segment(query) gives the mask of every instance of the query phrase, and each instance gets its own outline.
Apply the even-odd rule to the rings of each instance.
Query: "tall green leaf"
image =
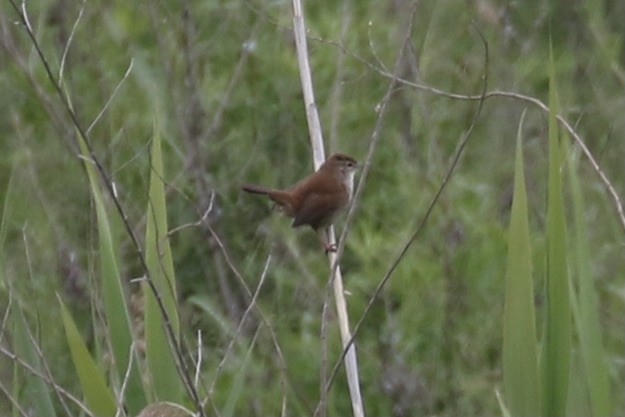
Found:
[[[577,169],[578,158],[568,158],[569,178],[573,201],[573,213],[575,237],[574,242],[576,281],[578,298],[573,298],[573,304],[577,299],[577,306],[574,310],[574,319],[581,349],[581,356],[585,378],[581,378],[589,396],[593,416],[607,416],[612,415],[611,405],[610,384],[606,364],[606,355],[603,347],[597,297],[590,268],[591,262],[590,250],[588,246],[588,229],[584,220],[585,206]]]
[[[163,165],[160,136],[156,125],[151,150],[151,164],[149,198],[147,209],[146,240],[146,260],[149,271],[150,277],[167,312],[167,318],[175,335],[174,343],[178,343],[179,323],[173,262],[169,243],[167,217],[163,176]],[[179,377],[170,347],[163,317],[160,310],[155,296],[148,284],[144,283],[143,289],[145,296],[145,332],[147,361],[152,384],[157,401],[169,401],[180,403],[182,399],[182,383]]]
[[[528,221],[527,200],[523,164],[522,132],[523,117],[518,129],[515,167],[514,190],[508,241],[508,261],[505,294],[503,341],[503,372],[505,405],[512,416],[536,416],[540,414],[540,382],[538,364],[537,339],[535,325],[534,293],[533,288],[530,239]]]
[[[549,76],[549,117],[548,121],[549,151],[549,170],[547,220],[547,267],[546,290],[546,322],[544,338],[543,355],[541,362],[543,378],[543,415],[560,416],[565,414],[568,388],[571,342],[571,313],[569,301],[569,279],[567,269],[566,234],[561,171],[562,160],[558,126],[556,116],[559,110],[553,53],[550,49]]]
[[[84,397],[88,407],[94,415],[101,416],[112,416],[116,414],[116,404],[114,396],[108,387],[104,376],[91,356],[69,312],[59,296],[59,302],[67,340],[74,365],[77,372]]]
[[[85,159],[84,166],[88,176],[97,217],[100,262],[101,284],[103,302],[107,324],[108,333],[116,370],[119,380],[125,377],[130,360],[130,348],[132,340],[132,330],[122,282],[115,256],[115,248],[101,190],[98,174],[93,164],[89,160],[90,156],[87,148],[81,136],[77,135],[81,152]],[[142,409],[146,402],[144,390],[139,372],[137,355],[133,357],[134,365],[130,372],[125,394],[125,402],[131,414],[136,414]]]

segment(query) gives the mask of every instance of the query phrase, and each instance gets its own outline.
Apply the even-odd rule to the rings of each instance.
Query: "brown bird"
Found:
[[[247,184],[242,186],[243,190],[250,193],[268,195],[271,200],[284,211],[286,215],[294,219],[292,227],[297,227],[303,225],[309,225],[318,235],[326,252],[336,251],[336,246],[328,244],[323,236],[323,230],[331,225],[339,213],[348,206],[353,193],[354,175],[358,165],[356,160],[342,153],[335,153],[328,158],[317,171],[288,188],[283,190],[273,189],[258,185]]]

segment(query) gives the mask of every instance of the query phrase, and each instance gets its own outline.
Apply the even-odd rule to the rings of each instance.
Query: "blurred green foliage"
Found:
[[[205,227],[189,227],[170,236],[179,291],[183,337],[192,342],[198,329],[203,331],[204,374],[210,382],[247,304],[245,295],[228,264],[231,260],[251,289],[256,287],[268,252],[275,254],[258,300],[276,331],[288,368],[288,414],[311,415],[319,397],[320,319],[328,267],[312,232],[290,229],[288,220],[271,213],[268,202],[240,193],[243,181],[286,187],[312,170],[308,134],[291,29],[291,5],[284,1],[147,1],[71,2],[67,0],[38,0],[25,3],[33,28],[56,74],[80,9],[85,8],[68,48],[63,73],[64,84],[85,129],[97,117],[119,84],[119,89],[89,134],[96,153],[111,175],[135,233],[144,236],[150,165],[149,147],[155,116],[161,123],[170,228],[197,221],[215,196],[209,220],[229,253],[228,260]],[[543,236],[547,172],[547,115],[511,97],[487,99],[463,158],[424,231],[399,266],[363,326],[357,341],[365,408],[370,415],[491,415],[499,413],[494,389],[501,389],[501,353],[506,237],[512,187],[515,137],[521,113],[527,108],[524,144],[530,227]],[[0,313],[6,309],[10,290],[34,325],[55,379],[71,390],[77,387],[61,327],[55,291],[68,301],[84,337],[102,338],[102,329],[92,327],[91,296],[97,296],[97,235],[88,182],[73,142],[74,131],[9,1],[0,4],[0,197],[3,212],[0,234]],[[484,74],[484,52],[476,28],[482,32],[489,45],[488,89],[513,91],[548,100],[548,38],[552,37],[562,113],[575,126],[619,192],[625,189],[624,4],[617,1],[418,1],[410,52],[401,77],[457,94],[479,94]],[[342,260],[352,322],[359,318],[375,287],[419,221],[442,180],[461,135],[468,129],[478,104],[405,87],[395,92]],[[305,3],[315,94],[329,151],[341,150],[363,160],[388,79],[364,63],[392,69],[414,4],[406,0]],[[616,411],[624,409],[625,293],[623,250],[624,234],[607,193],[588,164],[580,166],[595,280]],[[277,415],[280,411],[279,369],[268,333],[261,329],[253,349],[248,353],[257,322],[247,325],[217,383],[214,402],[238,415]],[[122,243],[119,266],[129,282],[143,273],[118,217],[112,216],[114,239]],[[538,237],[532,243],[537,309],[542,307],[546,244]],[[341,375],[330,393],[329,415],[350,414],[346,385]],[[329,334],[330,363],[341,350],[334,326]],[[7,385],[11,361],[0,358],[0,380]],[[0,414],[8,414],[11,404],[0,396]],[[348,51],[341,59],[337,41]],[[137,293],[137,284],[128,284],[129,293]],[[234,386],[242,381],[254,391]]]

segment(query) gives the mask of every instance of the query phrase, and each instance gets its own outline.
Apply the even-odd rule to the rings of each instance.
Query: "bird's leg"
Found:
[[[337,250],[337,245],[328,243],[328,238],[327,240],[328,232],[327,234],[328,229],[324,228],[321,228],[316,231],[319,238],[324,249],[326,254],[330,252],[336,252]]]

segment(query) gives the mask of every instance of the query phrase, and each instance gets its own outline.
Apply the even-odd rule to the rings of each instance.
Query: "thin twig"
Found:
[[[232,272],[248,297],[252,299],[253,295],[242,276],[234,264],[223,242],[208,220],[214,208],[215,193],[212,189],[208,207],[202,215],[197,209],[196,211],[200,219],[197,221],[178,226],[172,229],[168,232],[168,237],[187,228],[196,227],[204,227],[209,233],[217,245],[228,267]],[[277,336],[273,327],[258,304],[254,303],[249,306],[253,306],[262,322],[269,330],[273,345],[278,357],[279,367],[281,373],[282,403],[282,415],[286,415],[286,405],[287,393],[286,389],[289,384],[285,359],[279,344]],[[185,200],[191,202],[191,199],[182,190],[175,188]],[[211,401],[214,411],[218,412],[214,404]],[[209,394],[208,400],[212,399]]]
[[[197,359],[195,372],[194,383],[196,390],[199,382],[202,360],[203,359],[202,354],[203,350],[202,349],[203,344],[202,337],[202,333],[201,329],[198,329],[197,334]]]
[[[286,396],[287,398],[286,388],[288,384],[287,367],[285,359],[276,334],[274,330],[262,309],[257,303],[254,303],[254,307],[259,317],[263,323],[268,329],[275,349],[278,357],[278,362],[281,377],[280,382],[283,394],[282,403],[282,416],[286,415]],[[253,295],[249,287],[234,264],[229,254],[219,236],[210,224],[206,222],[205,226],[210,233],[223,255],[226,263],[249,298],[253,300]]]
[[[188,385],[187,389],[188,393],[194,392],[197,397],[198,401],[197,405],[202,411],[204,407],[200,405],[199,395],[191,378],[190,371],[184,358],[182,352],[183,352],[182,341],[178,340],[177,335],[174,331],[168,315],[166,314],[165,305],[163,304],[165,315],[160,318],[165,318],[169,323],[171,330],[171,334],[166,334],[166,339],[172,352],[178,352],[174,357],[174,364],[185,385]],[[176,301],[176,296],[175,285],[173,277],[168,274],[168,269],[164,263],[164,256],[160,256],[165,252],[162,250],[168,243],[162,239],[155,239],[157,256],[157,260],[159,269],[163,275],[165,288],[169,291],[169,296]],[[153,224],[155,231],[155,236],[167,235],[167,231],[160,231],[152,198],[149,195],[148,202],[148,206],[152,214]],[[157,305],[160,294],[154,282],[148,274],[145,280],[154,295]],[[152,175],[157,175],[162,179],[159,172],[149,162]],[[150,155],[149,161],[152,161],[152,156]]]
[[[394,80],[398,83],[415,89],[451,99],[460,100],[480,101],[498,97],[510,98],[529,103],[537,107],[542,111],[549,114],[549,107],[540,100],[534,97],[515,92],[498,90],[489,91],[482,95],[469,95],[450,92],[428,85],[417,83],[397,76],[380,67],[373,64],[364,58],[349,50],[339,42],[324,39],[317,37],[310,37],[312,39],[338,47],[348,55],[365,65],[368,68],[387,78]],[[622,228],[625,232],[625,211],[622,200],[619,196],[614,186],[600,166],[586,145],[582,137],[571,125],[562,114],[557,114],[556,117],[560,125],[570,134],[581,149],[584,155],[610,195],[618,218]]]
[[[338,265],[343,253],[349,228],[354,215],[357,204],[363,191],[372,158],[376,148],[380,135],[383,120],[386,113],[387,106],[396,87],[396,81],[392,79],[381,102],[377,107],[378,115],[369,143],[368,151],[356,190],[348,211],[347,218],[339,240],[339,243],[335,257],[332,261],[332,266],[328,280],[328,284],[336,282],[338,271]],[[411,17],[408,24],[404,38],[394,65],[394,72],[399,72],[404,54],[410,41],[413,30],[414,17],[417,9],[416,3],[411,13]],[[348,358],[349,353],[352,348],[353,343],[356,332],[353,332],[343,344],[343,352],[339,359],[341,363]],[[335,365],[328,381],[326,382],[325,391],[328,392],[339,368]],[[349,371],[346,366],[347,373]],[[321,401],[317,408],[321,405]]]
[[[382,68],[384,71],[389,72],[388,70],[379,56],[371,35],[371,30],[373,25],[373,21],[369,21],[368,24],[367,34],[368,38],[369,49],[380,68]],[[402,51],[404,47],[402,45]],[[394,74],[397,71],[393,71]]]
[[[129,356],[128,362],[120,390],[119,394],[117,396],[117,409],[115,417],[119,417],[124,415],[124,403],[125,395],[127,387],[130,377],[133,364],[133,360],[135,353],[135,343],[134,339],[131,343],[129,350]]]
[[[250,300],[253,298],[253,294],[232,260],[223,242],[211,225],[209,217],[214,208],[214,203],[215,193],[212,189],[209,205],[202,215],[197,209],[196,211],[200,220],[176,227],[169,231],[168,235],[172,235],[187,228],[194,227],[203,227],[207,230],[219,249],[229,269],[233,273],[241,287]],[[260,319],[263,324],[269,331],[274,348],[277,354],[278,365],[281,373],[282,403],[282,415],[286,415],[287,386],[290,385],[288,379],[286,362],[275,331],[270,322],[258,304],[254,302],[253,306]],[[181,190],[176,188],[180,195],[187,201],[191,202],[191,199]]]
[[[215,194],[214,190],[212,190],[209,204],[207,208],[202,215],[199,220],[193,222],[178,226],[172,229],[167,233],[166,238],[168,238],[177,233],[185,229],[193,227],[200,227],[204,225],[207,220],[213,209]]]
[[[86,0],[82,0],[82,3],[78,14],[75,20],[73,25],[62,55],[59,71],[58,78],[61,85],[63,85],[64,74],[64,70],[67,56],[77,28],[80,20],[83,14]]]
[[[243,43],[239,59],[233,71],[227,86],[224,92],[220,93],[221,100],[219,105],[214,113],[211,123],[206,131],[200,139],[200,142],[205,142],[212,138],[221,128],[225,111],[230,103],[235,88],[240,85],[240,79],[245,73],[244,71],[247,67],[248,59],[255,49],[255,41],[254,39],[261,24],[260,18],[251,29],[247,40]]]
[[[11,403],[14,408],[21,416],[25,417],[29,417],[30,415],[31,414],[27,414],[25,410],[21,407],[20,402],[13,397],[13,396],[0,380],[0,391],[2,391],[6,397]]]
[[[498,90],[487,92],[483,95],[469,95],[449,92],[432,86],[417,83],[398,77],[382,68],[377,66],[349,49],[342,42],[322,38],[318,36],[308,36],[308,39],[335,46],[351,57],[364,65],[368,68],[387,78],[394,79],[399,83],[416,89],[452,99],[479,101],[497,97],[512,98],[532,104],[540,108],[543,112],[548,113],[550,108],[537,98],[515,92]],[[615,187],[600,166],[586,145],[581,135],[575,131],[571,125],[562,114],[557,114],[556,117],[560,125],[570,134],[581,149],[584,155],[610,195],[618,218],[622,228],[625,232],[625,213],[624,204]],[[248,4],[251,9],[258,13],[278,27],[288,29],[262,11],[255,8]],[[623,78],[620,74],[616,74],[619,79]]]
[[[432,212],[456,168],[456,167],[480,116],[486,96],[486,92],[488,77],[488,67],[489,59],[487,42],[480,30],[473,24],[484,45],[484,79],[481,97],[476,111],[473,116],[472,122],[460,141],[449,168],[429,206],[424,216],[413,233],[405,244],[397,257],[391,264],[389,269],[376,288],[366,307],[354,328],[354,332],[349,344],[351,345],[367,315],[376,300],[411,246],[424,228]],[[348,350],[344,349],[343,353],[335,365],[327,389],[329,389],[340,367],[343,358]]]
[[[31,365],[13,352],[1,345],[0,346],[0,353],[17,364],[21,367],[29,372],[33,375],[41,379],[63,396],[75,404],[87,415],[91,417],[95,415],[90,411],[88,407],[52,379],[45,374],[36,369]]]
[[[40,85],[38,77],[34,75],[30,61],[30,52],[26,53],[29,55],[28,61],[21,53],[12,34],[9,30],[9,25],[13,26],[13,20],[9,23],[5,13],[0,12],[0,42],[18,68],[26,77],[40,103],[49,116],[53,126],[60,138],[62,138],[62,142],[66,149],[75,152],[76,147],[74,142],[70,140],[67,132],[72,130],[66,123],[61,112],[58,107],[48,95],[47,91]],[[14,119],[18,119],[18,115],[14,114]]]
[[[161,297],[150,275],[142,248],[131,226],[126,213],[117,196],[113,184],[106,170],[97,157],[87,133],[83,128],[67,97],[64,93],[59,83],[54,77],[50,66],[35,35],[27,15],[25,4],[23,2],[20,9],[14,0],[9,0],[12,6],[18,15],[33,45],[51,83],[78,133],[86,145],[89,155],[102,179],[105,187],[110,196],[134,247],[145,275],[145,280],[154,296],[163,321],[168,340],[173,349],[176,368],[187,391],[200,416],[205,415],[200,402],[199,396],[192,383],[190,375],[186,372],[184,358],[170,319]]]
[[[340,108],[343,89],[343,82],[345,67],[345,53],[337,48],[336,66],[336,73],[330,101],[330,123],[329,146],[332,153],[338,151],[338,127],[341,116]],[[325,417],[327,414],[327,394],[325,387],[327,382],[328,366],[328,336],[327,338],[329,315],[329,310],[326,296],[323,300],[321,317],[320,334],[320,367],[319,378],[320,392],[318,412],[319,417]],[[341,26],[340,39],[342,43],[346,36],[351,20],[350,0],[342,0]],[[301,259],[297,259],[301,264]]]
[[[29,338],[30,342],[36,353],[44,372],[50,380],[54,379],[45,357],[40,347],[29,326],[25,326],[24,330],[25,330]],[[30,279],[34,282],[34,277],[31,258],[30,255],[30,246],[29,246],[26,234],[26,225],[24,225],[22,229],[22,236],[24,244],[26,260],[28,267]],[[52,385],[56,394],[65,412],[69,415],[71,414],[69,407],[58,390],[56,390],[56,385]]]
[[[5,309],[4,316],[2,321],[2,325],[0,327],[0,344],[2,344],[4,339],[6,326],[10,316],[10,312],[12,307],[13,301],[11,282],[7,279],[8,293],[8,301]]]
[[[210,386],[209,391],[211,397],[214,393],[214,388],[226,362],[230,353],[232,350],[237,339],[242,332],[243,327],[249,314],[255,306],[257,298],[263,285],[268,271],[272,256],[270,252],[265,263],[265,265],[261,274],[260,279],[251,301],[244,313],[231,340],[230,341],[222,359],[216,369],[214,379]]]
[[[124,75],[121,79],[116,86],[108,99],[98,114],[94,119],[87,129],[86,133],[89,134],[93,128],[97,123],[106,111],[119,90],[128,77],[131,71],[133,66],[134,60],[135,59],[131,58],[129,65]]]

